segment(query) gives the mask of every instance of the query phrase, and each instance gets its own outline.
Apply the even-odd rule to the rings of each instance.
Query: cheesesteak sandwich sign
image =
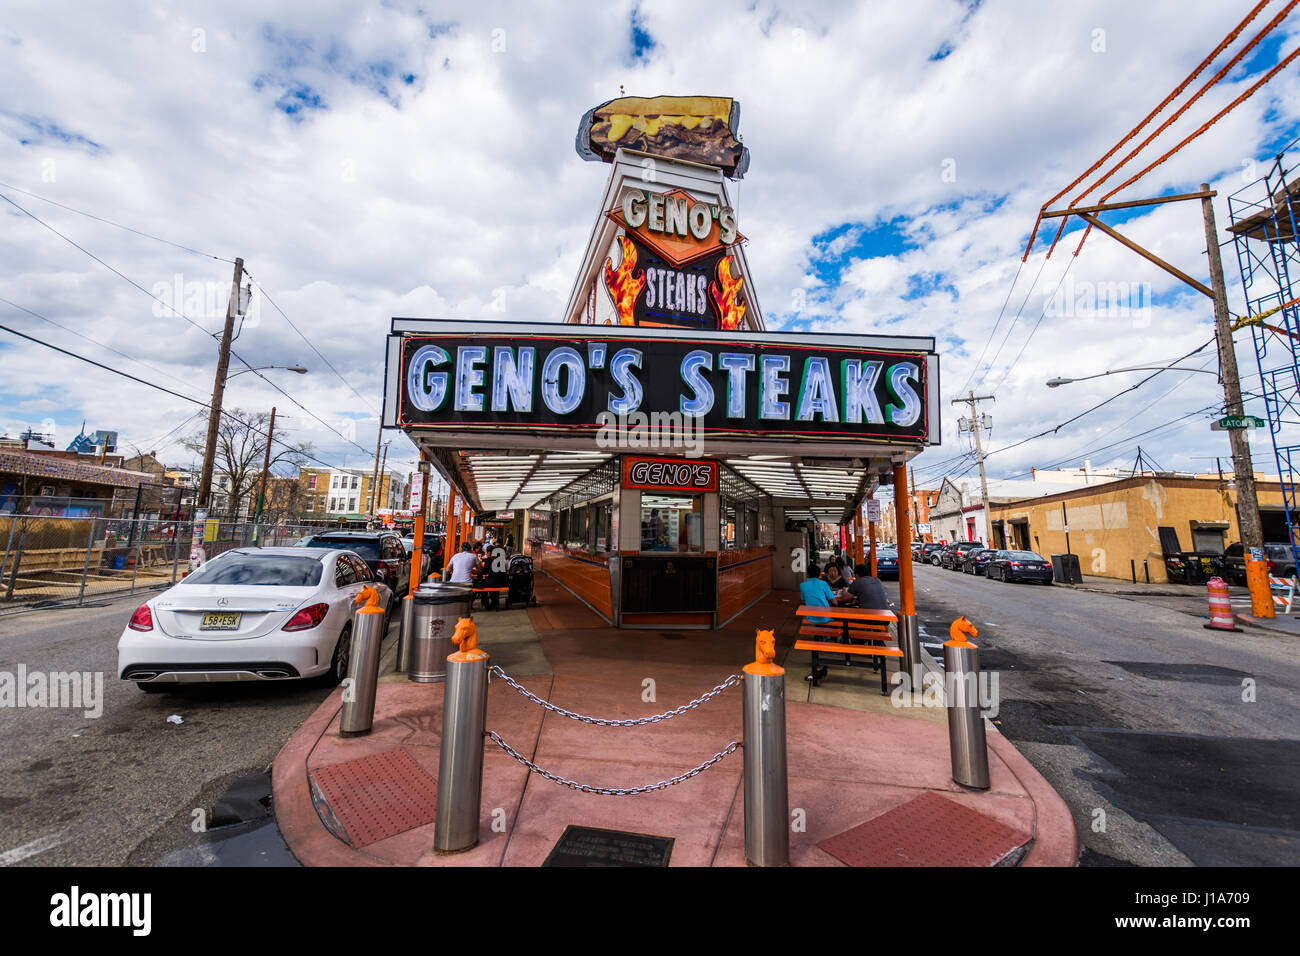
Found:
[[[788,436],[924,443],[928,437],[926,403],[931,352],[846,346],[841,336],[822,346],[809,334],[809,344],[744,338],[583,334],[579,336],[464,334],[407,335],[401,338],[397,425],[457,429],[476,426],[523,432],[600,427],[613,416],[668,414],[698,417],[706,434],[766,439]]]

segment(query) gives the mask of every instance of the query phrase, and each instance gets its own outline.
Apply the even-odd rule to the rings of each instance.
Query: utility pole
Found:
[[[367,505],[368,520],[372,523],[375,516],[375,510],[377,506],[377,484],[379,476],[380,462],[380,454],[382,439],[382,421],[377,431],[377,436],[371,487]]]
[[[271,411],[264,454],[264,462],[260,480],[260,485],[256,503],[255,516],[254,520],[255,525],[259,522],[265,507],[265,497],[269,466],[269,458],[277,409],[273,407]]]
[[[373,495],[374,507],[375,511],[385,506],[384,496],[381,493],[381,487],[387,483],[386,474],[386,460],[388,448],[388,443],[385,443],[383,449],[383,459],[379,468],[378,477],[379,484],[376,485]]]
[[[240,307],[243,262],[242,258],[235,258],[231,294],[228,305],[220,347],[218,364],[214,381],[202,472],[195,507],[206,510],[209,504],[217,436],[229,360],[234,320]]]
[[[971,429],[973,433],[981,483],[981,499],[984,528],[983,540],[986,545],[991,539],[990,531],[991,523],[988,512],[988,498],[986,474],[980,434],[981,423],[977,411],[977,403],[983,401],[995,401],[994,396],[976,396],[971,389],[967,398],[953,400],[950,404],[969,404],[971,411]]]
[[[1240,389],[1238,370],[1232,336],[1223,269],[1212,202],[1210,196],[1203,196],[1202,203],[1204,216],[1220,369],[1220,378],[1224,391],[1226,413],[1231,416],[1240,416],[1244,412]],[[1243,548],[1262,548],[1264,544],[1261,519],[1250,451],[1244,429],[1228,429],[1238,492],[1237,510]],[[1202,183],[1202,193],[1209,193],[1209,185]]]

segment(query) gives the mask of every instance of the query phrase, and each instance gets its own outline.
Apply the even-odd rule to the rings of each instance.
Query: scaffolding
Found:
[[[1300,283],[1300,245],[1297,241],[1297,222],[1300,218],[1300,158],[1297,154],[1298,137],[1276,156],[1263,177],[1229,196],[1230,229],[1236,250],[1247,308],[1246,317],[1235,322],[1234,330],[1249,326],[1253,338],[1269,429],[1283,495],[1284,507],[1293,554],[1300,556],[1300,528],[1297,472],[1300,462],[1300,412],[1300,305],[1292,282]]]

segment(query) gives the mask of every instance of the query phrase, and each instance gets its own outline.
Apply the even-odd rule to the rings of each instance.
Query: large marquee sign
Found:
[[[477,333],[463,323],[437,323],[456,331],[398,336],[389,355],[390,398],[396,400],[394,426],[529,432],[605,427],[638,416],[674,416],[708,435],[763,439],[789,436],[916,443],[927,441],[931,376],[937,373],[937,359],[930,351],[875,346],[868,337],[747,334],[743,337],[701,334],[573,334],[569,325],[534,334]]]

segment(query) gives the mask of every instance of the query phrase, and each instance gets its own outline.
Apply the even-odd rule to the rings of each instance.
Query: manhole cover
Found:
[[[818,844],[820,848],[851,867],[898,866],[985,867],[1011,864],[1018,861],[1030,837],[982,814],[931,792],[927,793]]]
[[[407,751],[400,749],[364,757],[312,771],[312,778],[328,813],[332,815],[344,832],[345,841],[356,847],[362,847],[434,821],[436,809],[437,783]]]
[[[1132,661],[1102,661],[1105,663],[1120,667],[1132,673],[1149,679],[1237,686],[1241,684],[1242,679],[1252,676],[1246,672],[1215,665],[1184,663],[1167,663]]]

